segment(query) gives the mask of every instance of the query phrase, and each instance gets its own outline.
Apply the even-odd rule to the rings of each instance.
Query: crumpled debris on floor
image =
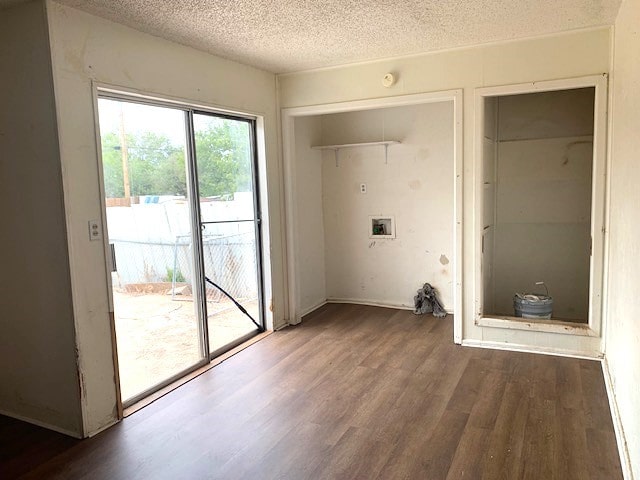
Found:
[[[421,289],[419,289],[414,297],[414,301],[415,305],[414,314],[418,314],[433,313],[433,317],[441,318],[445,317],[447,314],[437,296],[436,289],[426,282]]]

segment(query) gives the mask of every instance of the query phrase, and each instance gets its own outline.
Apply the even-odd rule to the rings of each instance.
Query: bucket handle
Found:
[[[535,285],[540,285],[544,286],[546,292],[546,296],[549,297],[550,297],[549,293],[548,288],[543,280],[539,282],[535,282]]]

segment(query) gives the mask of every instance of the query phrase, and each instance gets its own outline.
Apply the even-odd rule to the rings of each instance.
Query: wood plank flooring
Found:
[[[7,418],[0,419],[0,478],[51,479],[402,479],[618,479],[622,477],[600,363],[593,361],[462,347],[452,344],[452,318],[441,319],[390,309],[350,305],[328,305],[308,316],[302,324],[273,334],[93,438],[79,441]]]

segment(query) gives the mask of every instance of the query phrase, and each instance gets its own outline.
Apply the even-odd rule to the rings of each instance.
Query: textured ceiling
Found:
[[[56,0],[62,3],[132,27],[139,30],[224,57],[278,73],[322,67],[461,46],[546,34],[613,23],[621,0],[226,0]],[[0,0],[0,4],[13,3],[17,0]]]

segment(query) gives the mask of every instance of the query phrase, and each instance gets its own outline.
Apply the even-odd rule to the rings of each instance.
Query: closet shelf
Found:
[[[390,140],[388,141],[365,142],[359,143],[342,144],[330,145],[324,145],[312,146],[311,149],[330,150],[338,150],[344,148],[360,147],[369,146],[373,146],[382,145],[380,146],[395,144],[399,144],[401,141]]]
[[[385,164],[387,163],[388,153],[388,149],[389,145],[398,144],[402,143],[400,141],[392,140],[388,140],[386,141],[367,142],[355,143],[344,144],[328,145],[324,145],[312,146],[311,149],[322,150],[333,150],[335,155],[336,167],[338,166],[338,153],[340,149],[347,148],[363,147],[372,146],[384,146],[385,152]]]

